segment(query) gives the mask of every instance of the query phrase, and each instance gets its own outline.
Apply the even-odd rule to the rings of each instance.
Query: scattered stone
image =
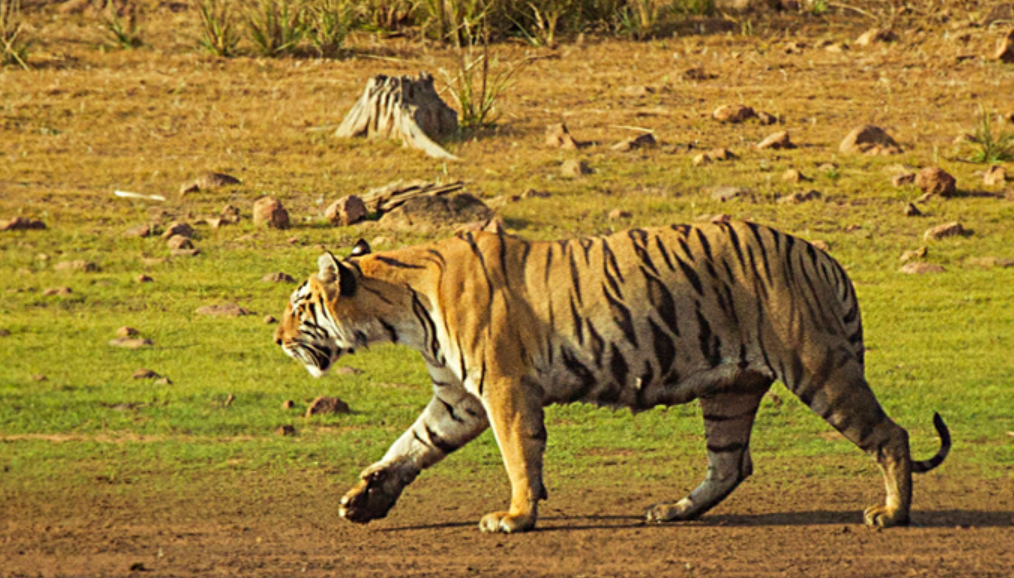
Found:
[[[190,249],[194,247],[189,237],[181,235],[174,235],[168,239],[166,243],[169,248],[174,250],[179,249]]]
[[[536,190],[531,187],[523,192],[520,196],[521,199],[542,198],[549,198],[552,194],[548,192],[541,192]]]
[[[27,219],[20,217],[16,217],[6,221],[0,221],[0,231],[29,230],[44,230],[48,227],[40,220]]]
[[[354,195],[350,195],[336,201],[326,208],[325,215],[326,220],[334,226],[346,226],[354,224],[364,219],[367,215],[367,209],[365,204],[360,197]]]
[[[296,435],[296,431],[295,427],[289,424],[285,424],[278,427],[274,432],[276,435],[283,436],[292,436]]]
[[[128,349],[139,349],[145,347],[152,346],[153,342],[148,339],[121,337],[109,341],[109,345],[115,347],[120,347]]]
[[[862,229],[861,225],[855,224],[854,223],[846,226],[844,230],[845,233],[852,233],[856,231],[858,231]]]
[[[349,366],[340,366],[332,369],[332,374],[337,375],[358,375],[364,373],[361,369]]]
[[[567,128],[563,123],[559,123],[547,126],[545,140],[545,145],[550,148],[560,148],[566,150],[577,150],[585,144],[575,140]]]
[[[209,305],[200,307],[194,311],[198,314],[220,317],[235,317],[244,316],[252,314],[250,311],[234,303],[227,303],[229,304]]]
[[[299,237],[297,236],[293,236],[286,239],[287,243],[291,245],[295,245],[299,243]]]
[[[132,378],[135,379],[155,379],[161,377],[160,375],[152,370],[145,368],[139,368],[133,373]]]
[[[633,215],[628,211],[616,208],[609,212],[608,217],[611,220],[624,219],[628,219]]]
[[[817,166],[817,170],[824,173],[829,173],[838,170],[838,165],[834,163],[830,162],[826,162]]]
[[[810,244],[821,251],[828,252],[830,251],[830,246],[828,242],[824,240],[814,240],[809,242]]]
[[[993,256],[989,256],[985,257],[973,257],[968,259],[967,262],[969,265],[987,268],[993,268],[997,267],[1002,268],[1014,267],[1014,259],[1010,258],[1000,258]]]
[[[195,248],[185,249],[181,248],[171,249],[171,257],[192,257],[196,256],[200,253],[200,249]]]
[[[872,125],[862,125],[852,130],[842,141],[839,148],[840,152],[848,154],[889,155],[902,153],[901,148],[893,138],[882,128]]]
[[[35,374],[31,375],[31,380],[41,382],[46,381],[48,380],[47,376],[46,376],[42,374]]]
[[[650,87],[642,85],[632,85],[624,88],[624,92],[627,96],[636,97],[641,97],[650,95],[655,93],[654,89]]]
[[[937,264],[921,262],[909,262],[901,267],[900,272],[904,274],[914,275],[933,274],[941,273],[945,271],[943,267]]]
[[[151,225],[143,224],[132,227],[124,232],[123,236],[130,238],[145,238],[150,236],[153,234]]]
[[[903,214],[908,217],[916,217],[923,216],[923,213],[912,203],[907,203],[903,210]]]
[[[701,166],[709,164],[712,162],[712,157],[707,153],[700,153],[692,159],[692,164],[695,166]]]
[[[306,418],[314,415],[338,413],[343,414],[350,413],[350,408],[348,404],[341,400],[335,397],[318,396],[307,409],[306,414]]]
[[[295,279],[291,276],[283,272],[278,271],[273,273],[268,274],[261,278],[261,281],[265,282],[280,283],[295,283]]]
[[[706,152],[713,160],[718,161],[724,161],[733,160],[738,158],[733,152],[727,149],[723,148],[716,148]]]
[[[683,74],[683,79],[687,81],[704,81],[717,78],[717,75],[709,73],[702,67],[696,67],[685,70]]]
[[[278,322],[277,320],[274,316],[270,315],[266,315],[263,320],[265,324],[274,324]]]
[[[64,261],[56,264],[54,269],[58,271],[85,272],[94,272],[98,271],[98,266],[92,262],[81,260],[74,260],[72,261]]]
[[[791,142],[789,134],[787,131],[781,131],[770,135],[756,145],[760,149],[765,149],[769,148],[777,150],[786,149],[795,149],[796,145]]]
[[[157,385],[172,385],[173,383],[168,377],[162,376],[158,378],[153,382]]]
[[[1004,185],[1007,179],[1006,168],[1000,165],[994,165],[987,169],[982,180],[986,186],[1000,186]]]
[[[63,296],[72,294],[72,289],[68,287],[62,286],[58,287],[48,288],[43,291],[43,296]]]
[[[278,200],[273,197],[266,196],[259,199],[254,203],[253,212],[253,220],[255,225],[260,226],[266,226],[277,229],[285,229],[289,227],[289,216],[286,210]]]
[[[892,177],[892,184],[896,187],[900,187],[912,184],[916,181],[916,174],[910,171],[906,171],[901,173],[897,174]]]
[[[746,121],[757,116],[756,112],[752,108],[741,105],[723,105],[716,109],[712,115],[714,119],[720,122],[739,123]]]
[[[924,232],[923,238],[927,241],[933,240],[937,240],[948,237],[961,235],[965,235],[968,233],[959,222],[951,222],[931,228]]]
[[[779,118],[775,116],[765,112],[758,112],[757,115],[758,121],[763,125],[771,125],[779,123]]]
[[[561,173],[563,176],[576,178],[584,175],[591,174],[592,170],[584,160],[571,159],[564,162],[561,167]]]
[[[220,216],[222,223],[229,224],[237,224],[241,218],[239,209],[236,207],[231,205],[227,205],[221,210]]]
[[[1014,63],[1014,28],[1003,38],[999,44],[996,52],[993,58],[1005,63]]]
[[[782,176],[782,180],[786,182],[795,184],[803,181],[807,181],[811,180],[796,169],[787,169]]]
[[[236,397],[234,394],[230,393],[227,397],[223,404],[225,408],[226,407],[229,407],[235,401]]]
[[[291,409],[295,407],[295,404],[293,400],[287,400],[282,403],[282,409]]]
[[[224,221],[220,218],[209,217],[204,220],[211,228],[216,230],[220,228]]]
[[[873,28],[863,33],[853,44],[854,46],[865,47],[875,43],[888,42],[894,42],[898,40],[898,36],[889,28]]]
[[[910,250],[903,252],[899,259],[902,263],[906,263],[910,261],[925,258],[928,253],[928,249],[925,245],[915,250]]]
[[[710,197],[713,201],[725,202],[737,198],[749,196],[753,196],[753,190],[745,188],[727,185],[719,185],[707,189]]]
[[[493,211],[479,199],[468,193],[460,193],[455,195],[423,196],[410,199],[403,204],[386,213],[378,223],[383,227],[410,232],[414,234],[431,233],[469,223],[487,223],[494,215]]]
[[[805,192],[798,192],[779,198],[777,202],[779,204],[797,204],[820,199],[822,195],[819,191],[814,190],[810,190]]]
[[[240,180],[228,174],[209,172],[188,183],[181,185],[179,192],[182,197],[189,193],[203,190],[207,190],[227,186],[241,184]]]
[[[612,146],[611,149],[616,151],[625,152],[635,150],[642,148],[649,148],[657,145],[657,141],[652,133],[645,133],[626,139]]]
[[[140,334],[139,330],[135,328],[127,326],[124,326],[117,329],[115,333],[116,337],[132,337]]]
[[[915,181],[915,185],[921,189],[926,195],[937,195],[947,199],[956,193],[956,181],[954,177],[938,167],[924,167],[916,176]]]
[[[162,238],[169,239],[174,236],[180,236],[188,238],[194,237],[194,230],[192,226],[184,222],[172,222],[165,230],[162,235]]]

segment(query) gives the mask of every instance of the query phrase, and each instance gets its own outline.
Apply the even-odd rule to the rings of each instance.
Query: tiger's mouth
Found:
[[[354,348],[323,347],[313,343],[282,344],[283,351],[291,357],[303,363],[309,373],[315,378],[323,377],[341,356],[356,353]]]

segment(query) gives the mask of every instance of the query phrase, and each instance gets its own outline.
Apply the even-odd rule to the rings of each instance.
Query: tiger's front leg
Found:
[[[339,513],[342,517],[356,523],[366,523],[372,520],[384,518],[397,501],[405,487],[413,481],[423,469],[431,466],[476,437],[488,427],[485,409],[479,400],[460,386],[448,384],[434,385],[434,396],[423,412],[410,428],[393,444],[381,460],[365,469],[360,475],[361,481],[341,498]]]
[[[498,442],[511,484],[512,494],[509,510],[489,513],[482,518],[479,525],[482,532],[507,533],[521,532],[533,529],[537,520],[537,501],[549,498],[542,481],[543,457],[547,438],[541,397],[536,386],[522,383],[516,390],[509,381],[488,383],[484,400],[488,416]]]

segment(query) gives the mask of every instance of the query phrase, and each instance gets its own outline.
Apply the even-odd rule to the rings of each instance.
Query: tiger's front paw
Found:
[[[388,468],[368,469],[361,474],[361,481],[341,498],[339,512],[340,516],[354,523],[366,523],[372,520],[384,518],[397,501],[403,489],[406,484],[396,472]]]
[[[665,502],[656,504],[650,507],[646,513],[646,520],[650,523],[659,523],[689,520],[695,517],[691,507],[692,505],[687,499],[683,499],[675,503]]]
[[[909,523],[909,518],[907,514],[903,514],[896,510],[893,510],[884,505],[878,505],[867,508],[864,512],[864,522],[870,526],[886,528],[896,526],[907,526]]]
[[[534,511],[529,513],[516,514],[512,514],[508,512],[495,512],[485,515],[481,520],[479,524],[480,530],[485,533],[512,533],[528,531],[535,527],[537,517]]]

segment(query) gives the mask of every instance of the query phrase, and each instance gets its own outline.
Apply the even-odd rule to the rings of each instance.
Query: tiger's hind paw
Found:
[[[873,527],[880,527],[884,528],[896,526],[905,526],[909,525],[909,518],[907,514],[903,514],[896,509],[891,509],[884,505],[878,505],[867,508],[864,512],[864,520],[865,524]]]

